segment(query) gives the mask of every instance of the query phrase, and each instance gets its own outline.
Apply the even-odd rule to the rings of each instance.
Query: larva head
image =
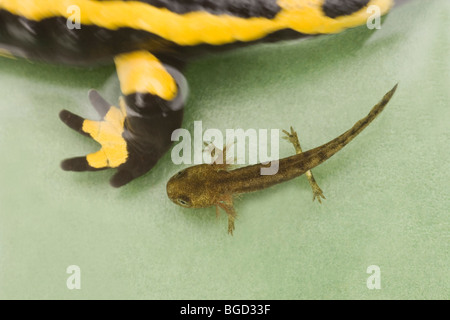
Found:
[[[205,165],[194,166],[183,170],[174,175],[168,182],[166,188],[169,199],[176,204],[186,208],[205,208],[213,206],[217,203],[217,195],[213,188],[211,181],[216,172],[211,165],[204,164]]]

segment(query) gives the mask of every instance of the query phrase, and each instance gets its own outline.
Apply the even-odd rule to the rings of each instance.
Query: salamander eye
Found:
[[[177,199],[177,201],[181,206],[185,206],[186,207],[190,205],[189,201],[186,200],[188,199],[179,199],[181,198]]]

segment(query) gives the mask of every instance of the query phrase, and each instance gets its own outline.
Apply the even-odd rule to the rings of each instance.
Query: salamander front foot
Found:
[[[100,144],[102,148],[98,151],[84,156],[64,160],[61,164],[62,170],[79,172],[88,171],[97,171],[112,168],[117,168],[117,173],[111,178],[110,182],[113,187],[120,187],[126,184],[149,171],[156,163],[160,157],[160,152],[153,150],[151,144],[145,145],[149,137],[132,134],[132,127],[133,119],[127,118],[127,109],[124,101],[121,99],[120,108],[113,106],[104,100],[96,91],[92,90],[88,95],[93,106],[100,115],[102,119],[99,121],[87,120],[66,110],[61,111],[60,118],[66,125],[84,136],[92,138]]]

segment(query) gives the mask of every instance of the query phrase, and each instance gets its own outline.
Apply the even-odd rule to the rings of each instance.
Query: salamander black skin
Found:
[[[0,52],[33,60],[72,65],[88,66],[115,62],[124,98],[120,108],[114,107],[93,90],[90,94],[91,102],[104,120],[98,122],[86,120],[64,109],[59,116],[68,126],[86,136],[92,137],[103,146],[99,152],[83,157],[65,160],[62,164],[63,170],[80,171],[92,171],[114,168],[119,169],[110,182],[115,187],[119,187],[148,172],[171,146],[171,133],[182,125],[185,91],[184,78],[180,72],[187,62],[205,53],[227,50],[256,43],[298,38],[323,33],[333,33],[365,23],[371,14],[367,12],[367,6],[374,4],[379,6],[384,15],[392,5],[392,0],[320,0],[316,1],[296,0],[119,0],[110,1],[104,0],[33,0],[25,2],[5,0],[0,2]],[[68,23],[74,16],[72,5],[80,8],[80,28],[68,28]],[[107,140],[103,132],[113,133]]]

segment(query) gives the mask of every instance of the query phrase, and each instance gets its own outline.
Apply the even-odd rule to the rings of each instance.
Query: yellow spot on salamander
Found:
[[[126,95],[134,93],[149,93],[160,97],[166,100],[173,100],[177,95],[177,85],[174,79],[166,70],[158,59],[147,51],[138,51],[133,53],[123,54],[115,58],[116,67],[121,86],[122,92]]]
[[[115,168],[126,162],[128,157],[127,144],[122,135],[124,131],[124,123],[126,115],[126,111],[122,103],[121,108],[112,107],[106,115],[103,121],[96,121],[86,120],[84,121],[82,130],[91,135],[92,138],[101,144],[101,150],[86,157],[90,166],[97,169],[106,167]]]

